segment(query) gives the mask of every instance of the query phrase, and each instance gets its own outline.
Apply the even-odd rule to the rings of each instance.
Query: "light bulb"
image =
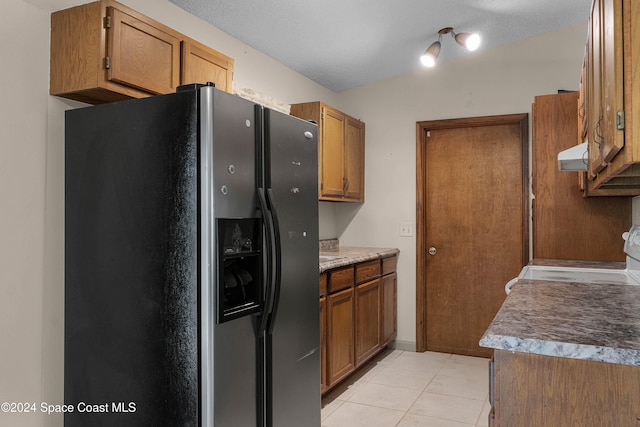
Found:
[[[434,67],[441,49],[441,45],[440,41],[436,41],[427,48],[424,53],[420,58],[423,65],[427,67]]]
[[[481,42],[481,39],[478,33],[459,33],[454,36],[457,43],[464,47],[470,51],[476,50],[479,46]]]
[[[481,40],[480,36],[476,33],[474,33],[470,35],[465,44],[467,49],[470,51],[474,51],[475,50],[480,46]]]

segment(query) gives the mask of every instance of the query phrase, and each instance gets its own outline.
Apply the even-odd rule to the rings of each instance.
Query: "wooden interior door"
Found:
[[[527,114],[446,120],[418,123],[417,266],[417,349],[489,357],[493,350],[480,347],[478,342],[505,299],[504,286],[507,281],[516,276],[528,259],[528,230],[527,209],[528,205],[527,164]]]

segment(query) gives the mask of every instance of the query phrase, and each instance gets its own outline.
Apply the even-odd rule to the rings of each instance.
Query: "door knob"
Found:
[[[437,253],[437,249],[435,247],[431,247],[428,249],[428,253],[433,256],[434,255]]]

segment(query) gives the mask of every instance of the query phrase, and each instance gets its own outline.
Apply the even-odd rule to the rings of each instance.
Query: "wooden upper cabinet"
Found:
[[[365,127],[363,122],[348,117],[346,121],[345,156],[345,164],[349,166],[344,170],[345,180],[345,186],[344,190],[346,199],[362,202],[364,201],[364,137]]]
[[[327,198],[342,198],[344,194],[344,182],[345,154],[344,150],[345,142],[345,118],[342,113],[329,107],[322,107],[322,117],[321,122],[322,139],[320,142],[320,151],[319,155],[320,167],[320,199]]]
[[[92,104],[96,104],[174,92],[179,84],[214,82],[219,89],[230,91],[232,86],[233,60],[195,41],[172,29],[112,0],[102,0],[55,12],[51,16],[51,51],[50,94]]]
[[[587,75],[586,82],[587,82],[584,97],[587,118],[586,119],[587,135],[589,158],[587,176],[592,181],[605,166],[601,159],[600,143],[602,107],[600,92],[601,69],[600,64],[600,14],[592,14],[589,24],[586,54],[587,56],[584,61],[584,65],[587,69],[585,73]],[[599,10],[599,0],[595,0],[592,5],[592,9]]]
[[[106,26],[108,53],[105,60],[108,80],[154,94],[171,93],[180,84],[180,40],[176,37],[151,24],[127,14],[114,7],[108,7]]]
[[[182,41],[182,73],[181,84],[202,83],[211,82],[215,83],[216,88],[232,93],[232,89],[233,69],[234,63],[233,59],[214,50],[200,43],[193,41]]]
[[[365,127],[364,123],[332,107],[320,102],[311,102],[291,105],[291,115],[307,120],[315,121],[319,126],[319,200],[326,201],[364,202],[364,157]]]
[[[620,151],[624,145],[624,128],[623,59],[623,36],[620,30],[623,26],[622,21],[622,0],[603,0],[600,2],[601,8],[601,27],[602,36],[601,61],[602,77],[601,84],[602,88],[601,92],[603,108],[603,118],[604,136],[601,146],[602,159],[606,163],[610,162]]]
[[[640,121],[637,117],[640,110],[640,79],[634,78],[640,71],[637,59],[640,55],[640,2],[629,0],[593,0],[583,69],[584,81],[584,99],[586,115],[586,138],[588,142],[589,160],[585,190],[587,195],[623,195],[628,196],[640,194],[640,143],[633,141],[640,132]]]
[[[620,244],[620,235],[632,225],[632,204],[630,197],[584,197],[576,189],[575,175],[557,170],[557,153],[571,147],[574,143],[579,127],[579,120],[576,110],[578,106],[578,93],[563,93],[535,97],[532,107],[532,122],[531,163],[532,189],[535,196],[532,208],[533,258],[576,260],[625,261],[625,255]]]

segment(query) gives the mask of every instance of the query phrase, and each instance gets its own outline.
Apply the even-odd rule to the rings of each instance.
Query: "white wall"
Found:
[[[63,402],[64,238],[64,111],[83,104],[49,96],[49,45],[50,11],[87,2],[83,0],[5,0],[0,3],[0,29],[2,37],[3,71],[0,85],[3,101],[0,107],[0,301],[0,402],[26,402],[59,404]],[[235,59],[235,82],[286,103],[319,100],[332,104],[336,103],[337,95],[192,16],[165,0],[124,0],[123,3],[204,43],[211,46]],[[35,414],[0,414],[0,426],[62,426],[62,416],[43,416],[38,409]],[[333,208],[324,205],[321,209],[321,226],[327,237],[335,237]]]
[[[343,109],[366,123],[366,203],[361,208],[345,205],[335,206],[340,244],[397,247],[401,250],[398,267],[398,340],[415,346],[415,284],[416,261],[415,238],[399,237],[399,221],[412,221],[415,225],[416,175],[416,121],[503,114],[530,113],[534,96],[556,92],[560,89],[578,90],[586,32],[586,23],[491,50],[476,52],[456,60],[439,64],[434,69],[426,69],[341,93],[339,102]],[[452,44],[444,48],[458,48]]]
[[[48,14],[23,1],[0,2],[0,30],[3,60],[0,87],[1,98],[0,111],[0,402],[25,401],[41,401],[42,368],[43,292],[45,253],[45,226],[46,216],[45,195],[48,83]],[[39,425],[43,417],[39,414],[19,415],[13,416],[0,413],[0,425]]]
[[[343,244],[400,247],[399,282],[399,340],[415,341],[415,238],[398,238],[398,221],[415,221],[415,122],[421,120],[519,112],[528,112],[534,95],[553,92],[557,89],[576,89],[585,36],[583,26],[567,29],[554,36],[543,36],[515,45],[476,54],[454,62],[339,94],[329,91],[181,10],[165,0],[124,0],[125,4],[235,58],[235,84],[253,89],[287,103],[315,100],[325,101],[367,122],[366,173],[366,202],[363,206],[320,203],[322,237],[340,237]],[[64,111],[81,104],[48,96],[49,11],[85,2],[78,0],[5,0],[0,3],[0,26],[3,56],[2,103],[0,107],[0,270],[0,402],[22,401],[62,403],[64,239],[63,235],[64,153],[63,123]],[[62,426],[61,417],[33,414],[7,415],[0,412],[0,425],[23,426]]]

